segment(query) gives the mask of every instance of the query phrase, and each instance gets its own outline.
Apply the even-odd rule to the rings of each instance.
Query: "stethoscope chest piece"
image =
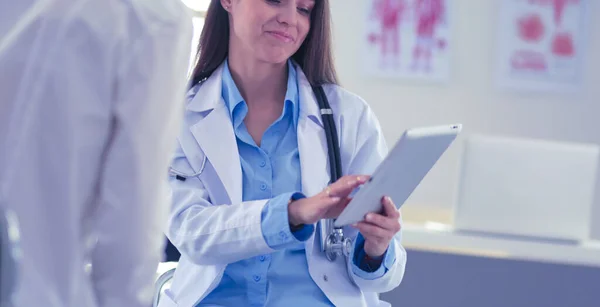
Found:
[[[334,231],[327,236],[327,240],[325,242],[325,253],[328,260],[334,262],[337,258],[337,257],[342,255],[347,258],[350,254],[352,246],[352,242],[349,238],[345,238],[343,232],[342,228],[335,228]]]

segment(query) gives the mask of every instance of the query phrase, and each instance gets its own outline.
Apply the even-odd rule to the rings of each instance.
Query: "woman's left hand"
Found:
[[[384,212],[383,214],[370,213],[366,215],[365,220],[356,224],[355,225],[365,239],[364,248],[365,253],[370,257],[373,258],[381,257],[387,250],[391,241],[401,228],[400,219],[400,212],[396,208],[392,200],[388,197],[384,197],[382,201]]]

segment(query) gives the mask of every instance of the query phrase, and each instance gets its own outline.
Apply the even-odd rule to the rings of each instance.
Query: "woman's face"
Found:
[[[300,47],[304,41],[310,29],[310,22],[311,12],[315,4],[315,0],[220,0],[223,6],[231,15],[230,46],[240,50],[231,50],[235,52],[243,52],[244,56],[253,57],[260,61],[272,63],[281,63],[287,61]]]

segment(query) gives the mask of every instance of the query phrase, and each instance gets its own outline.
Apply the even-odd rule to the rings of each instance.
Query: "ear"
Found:
[[[230,12],[231,10],[233,0],[220,0],[220,2],[225,11]]]

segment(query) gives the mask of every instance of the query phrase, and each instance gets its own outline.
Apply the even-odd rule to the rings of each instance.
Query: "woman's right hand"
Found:
[[[305,224],[312,224],[322,219],[336,218],[342,211],[350,201],[349,195],[354,189],[368,181],[369,176],[363,175],[360,176],[355,175],[351,176],[344,176],[334,183],[330,185],[321,192],[314,196],[290,202],[288,209],[288,215],[290,226],[297,226]]]

